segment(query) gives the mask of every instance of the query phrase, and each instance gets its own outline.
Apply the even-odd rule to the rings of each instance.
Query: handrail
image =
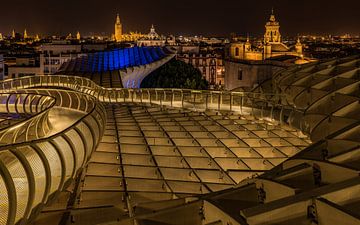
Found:
[[[7,97],[6,106],[8,113],[19,113],[18,107],[23,111],[21,112],[27,114],[28,118],[12,124],[9,126],[0,129],[0,146],[4,145],[7,135],[12,139],[11,143],[13,144],[18,142],[29,141],[31,136],[35,136],[37,139],[46,135],[49,129],[48,122],[48,114],[51,109],[55,103],[55,99],[49,96],[37,94],[32,94],[10,93],[4,94],[0,93],[0,97],[5,96]],[[36,103],[34,105],[34,98],[38,97],[39,101],[45,96],[45,100],[41,104],[41,109],[39,110]],[[9,101],[13,95],[17,96],[15,103],[9,103]],[[19,106],[18,102],[19,97],[25,99],[20,106]],[[10,105],[14,105],[14,110],[10,112]],[[26,112],[26,107],[29,108],[30,112]],[[32,112],[32,109],[35,107],[36,112]],[[26,101],[29,101],[29,105],[26,106]],[[43,129],[38,130],[37,127],[42,127]],[[28,116],[31,115],[29,118]],[[22,138],[19,140],[17,139]],[[33,99],[30,98],[33,97]]]
[[[282,104],[284,95],[266,93],[244,92],[218,91],[180,89],[164,89],[160,88],[152,89],[136,89],[114,88],[105,88],[98,85],[91,80],[82,77],[58,75],[52,75],[50,76],[36,76],[17,78],[13,80],[7,80],[0,82],[0,86],[6,91],[10,91],[14,89],[22,89],[48,87],[57,87],[65,88],[93,96],[102,102],[154,104],[166,107],[167,106],[182,108],[186,108],[201,111],[211,110],[224,111],[233,111],[251,115],[255,112],[254,108],[260,108],[261,112],[257,117],[262,117],[264,110],[273,111],[276,109],[292,108]],[[246,113],[244,108],[247,108]]]

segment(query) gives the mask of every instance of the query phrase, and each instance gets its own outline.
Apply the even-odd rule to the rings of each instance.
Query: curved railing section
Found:
[[[8,126],[0,128],[0,146],[9,143],[13,144],[32,140],[41,138],[48,134],[51,128],[48,118],[49,112],[55,103],[55,99],[50,96],[35,94],[10,93],[6,94],[0,94],[0,112],[5,113],[12,118],[17,117],[19,118],[19,122],[13,123]]]
[[[104,130],[106,115],[105,108],[93,97],[79,92],[50,89],[21,90],[14,85],[10,88],[2,91],[7,93],[0,94],[0,112],[9,115],[13,114],[21,117],[18,122],[9,125],[0,129],[0,224],[18,224],[30,220],[38,214],[44,206],[57,197],[61,191],[65,189],[84,167],[88,161],[91,154],[95,149],[99,142]]]
[[[210,91],[204,90],[174,89],[136,89],[114,88],[105,88],[98,85],[90,79],[74,76],[52,75],[50,76],[39,76],[25,77],[4,81],[0,83],[0,87],[5,91],[11,91],[15,89],[48,88],[52,87],[71,90],[87,94],[93,96],[101,102],[108,103],[132,103],[156,105],[165,107],[184,108],[200,111],[212,110],[221,111],[229,111],[238,112],[245,115],[249,115],[261,118],[266,118],[275,121],[287,122],[283,119],[289,115],[290,111],[295,110],[284,103],[286,96],[275,94],[267,94],[251,92]]]

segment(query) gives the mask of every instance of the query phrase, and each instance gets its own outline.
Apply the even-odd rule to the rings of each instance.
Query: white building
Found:
[[[34,76],[40,72],[40,68],[38,64],[36,61],[34,56],[19,56],[11,58],[7,58],[7,74],[8,75],[4,74],[4,79],[17,78],[27,76]]]
[[[41,54],[40,55],[40,74],[52,74],[56,73],[62,64],[67,61],[75,58],[81,55],[81,51],[82,49],[81,45],[73,45],[64,43],[64,44],[60,43],[58,44],[54,43],[56,44],[46,44],[41,46],[39,50],[40,50]]]

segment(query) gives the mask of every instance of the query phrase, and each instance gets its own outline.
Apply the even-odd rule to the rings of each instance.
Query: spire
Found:
[[[24,39],[27,39],[28,37],[27,30],[25,28],[24,33]]]
[[[302,46],[302,44],[300,40],[300,37],[298,35],[296,46]]]
[[[155,28],[153,24],[151,26],[150,33],[155,33]]]
[[[249,33],[247,35],[247,43],[250,42]]]
[[[274,13],[274,9],[272,6],[272,9],[270,19],[271,22],[275,22],[276,20]]]
[[[118,13],[116,19],[116,24],[121,24],[120,17]]]
[[[80,40],[81,38],[80,32],[78,31],[76,35],[77,40]]]
[[[13,28],[12,33],[12,37],[14,40],[15,36],[15,30]]]

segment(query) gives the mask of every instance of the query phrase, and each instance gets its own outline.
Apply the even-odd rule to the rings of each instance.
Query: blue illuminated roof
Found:
[[[149,64],[159,60],[165,57],[166,55],[163,50],[159,47],[131,47],[133,48],[116,49],[109,51],[98,52],[94,53],[90,53],[86,56],[72,60],[61,66],[60,72],[70,72],[93,73],[98,73],[116,70],[127,69],[125,68],[139,66]]]

